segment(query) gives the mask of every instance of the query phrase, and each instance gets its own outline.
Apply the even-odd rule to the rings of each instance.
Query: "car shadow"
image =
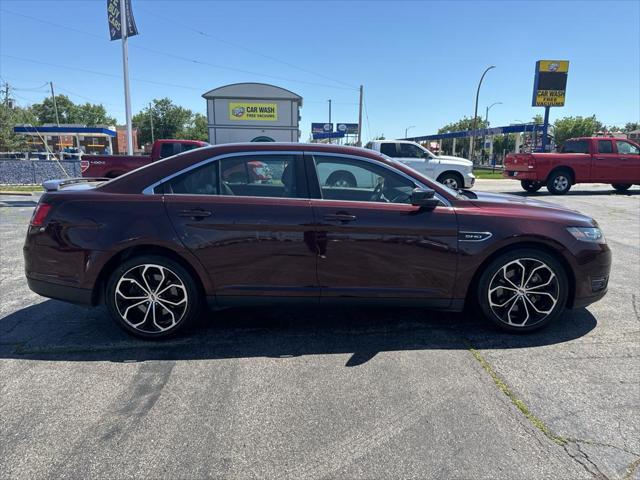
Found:
[[[41,303],[24,308],[0,320],[0,358],[52,361],[91,361],[136,362],[151,360],[189,360],[264,357],[278,358],[325,354],[352,354],[344,366],[351,367],[363,364],[380,352],[411,350],[504,349],[535,347],[566,342],[583,336],[595,328],[597,321],[587,309],[568,310],[564,317],[539,332],[523,335],[502,333],[473,313],[459,314],[436,312],[410,308],[325,308],[309,309],[287,308],[236,308],[207,313],[193,326],[174,338],[158,341],[139,340],[123,332],[109,317],[105,308],[87,308],[47,299]]]

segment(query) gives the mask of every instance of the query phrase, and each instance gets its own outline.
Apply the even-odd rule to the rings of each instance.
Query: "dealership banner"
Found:
[[[536,69],[535,73],[532,106],[557,107],[564,106],[565,102],[566,85],[567,81],[569,65],[569,61],[551,60],[541,60],[536,63]]]
[[[337,131],[343,132],[349,135],[354,135],[358,133],[358,124],[356,123],[338,123],[337,126]]]
[[[278,121],[278,105],[275,103],[263,103],[241,102],[229,102],[229,116],[230,120],[259,121]]]
[[[107,7],[109,31],[111,40],[117,40],[122,38],[122,21],[121,0],[107,0]],[[126,36],[130,37],[138,34],[137,29],[133,15],[131,4],[131,0],[124,0],[124,4],[126,11],[127,26],[126,27]]]
[[[317,122],[319,123],[312,123],[311,125],[311,129],[312,133],[325,133],[332,132],[333,130],[333,123],[323,123]]]

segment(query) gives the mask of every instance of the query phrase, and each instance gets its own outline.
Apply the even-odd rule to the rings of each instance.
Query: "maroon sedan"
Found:
[[[216,307],[293,301],[312,304],[381,303],[459,311],[468,303],[478,306],[488,320],[508,331],[531,332],[561,316],[565,309],[583,307],[602,298],[606,292],[612,256],[595,220],[574,211],[522,197],[466,191],[453,191],[374,151],[355,148],[313,144],[252,143],[204,147],[162,160],[106,182],[58,184],[58,190],[45,193],[34,211],[24,248],[26,274],[30,288],[43,296],[90,305],[105,303],[116,322],[132,334],[151,339],[174,334],[195,318],[206,304]],[[340,186],[319,181],[334,171],[349,171],[358,181],[356,186]],[[250,173],[258,161],[269,174],[259,179]]]

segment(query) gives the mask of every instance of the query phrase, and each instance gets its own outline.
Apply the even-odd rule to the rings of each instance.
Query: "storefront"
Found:
[[[288,90],[276,86],[259,83],[240,83],[220,87],[203,94],[207,102],[207,112],[209,136],[209,142],[213,144],[244,142],[297,142],[300,136],[299,125],[300,115],[299,111],[302,105],[302,97]]]

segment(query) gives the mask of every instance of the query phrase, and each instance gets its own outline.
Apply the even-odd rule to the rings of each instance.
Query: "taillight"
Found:
[[[38,203],[34,211],[30,224],[32,226],[42,226],[44,222],[52,207],[50,204],[44,203]]]
[[[535,168],[535,163],[536,165],[535,158],[533,155],[529,155],[528,160],[528,168],[531,169]]]

